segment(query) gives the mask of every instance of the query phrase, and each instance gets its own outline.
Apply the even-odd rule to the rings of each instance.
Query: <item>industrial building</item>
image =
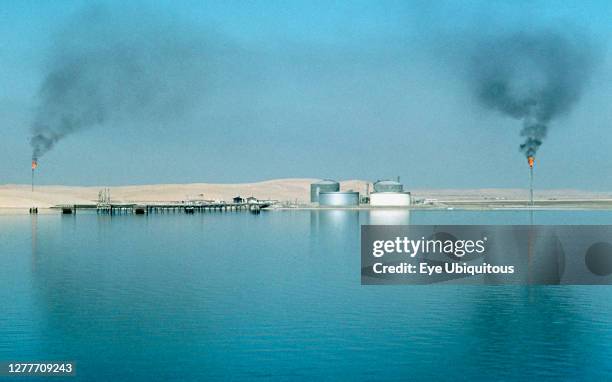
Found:
[[[406,207],[411,205],[411,196],[410,192],[404,192],[403,186],[399,181],[389,180],[380,180],[374,183],[374,192],[369,195],[370,205],[374,207]]]
[[[312,203],[317,203],[322,207],[355,207],[360,205],[360,194],[356,191],[340,191],[340,186],[339,182],[329,179],[325,179],[311,184],[310,191],[310,199]],[[365,197],[363,203],[369,203],[373,207],[406,207],[411,205],[411,196],[410,192],[404,192],[403,186],[398,180],[379,180],[373,183],[374,192]]]
[[[332,207],[342,207],[359,206],[359,192],[353,191],[338,191],[336,192],[319,192],[318,197],[319,206]]]
[[[403,192],[403,186],[399,181],[389,180],[379,180],[373,184],[374,190],[374,192],[396,192],[400,193]]]
[[[333,180],[325,179],[311,184],[310,191],[310,200],[313,204],[319,202],[319,194],[322,192],[337,192],[340,190],[340,186],[339,182]]]
[[[410,192],[377,192],[370,194],[370,206],[387,207],[405,207],[411,205],[411,196]]]

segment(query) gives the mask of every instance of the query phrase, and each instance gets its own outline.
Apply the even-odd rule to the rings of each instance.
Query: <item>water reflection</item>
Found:
[[[448,380],[516,379],[536,376],[564,380],[605,380],[600,372],[610,370],[606,363],[610,353],[612,308],[607,289],[552,288],[548,287],[416,286],[364,287],[359,284],[359,224],[445,223],[509,221],[507,214],[496,213],[420,212],[411,217],[409,210],[322,210],[306,212],[276,212],[268,214],[202,215],[201,222],[185,216],[110,219],[95,216],[61,217],[32,217],[30,223],[24,219],[7,237],[13,243],[15,260],[23,259],[23,265],[9,262],[15,282],[4,282],[5,294],[15,296],[22,288],[35,296],[32,303],[22,304],[23,299],[6,299],[7,309],[21,314],[5,317],[0,328],[0,358],[25,354],[30,359],[76,359],[79,363],[78,380],[119,380],[130,374],[131,380],[149,380],[152,373],[161,379],[199,380],[228,378],[228,370],[235,379],[254,379],[262,368],[267,378],[319,379],[323,377],[351,379],[424,379],[439,376],[440,366],[453,361],[445,370]],[[591,221],[594,214],[584,213],[571,221]],[[36,267],[28,267],[29,251]],[[599,219],[612,221],[612,212]],[[513,221],[521,221],[525,215],[516,215]],[[25,331],[33,340],[23,341]],[[31,229],[31,247],[26,238]]]
[[[38,232],[38,214],[30,214],[31,224],[31,251],[32,267],[33,271],[36,267],[36,265],[38,260],[37,256],[38,250],[37,252]]]
[[[583,303],[578,302],[574,290],[566,288],[534,286],[536,287],[479,287],[472,290],[474,294],[470,306],[471,311],[464,327],[468,338],[473,338],[467,344],[465,357],[460,357],[469,369],[477,368],[479,364],[506,364],[510,360],[513,365],[520,365],[522,377],[526,380],[538,377],[550,376],[571,380],[568,374],[568,370],[578,375],[588,374],[584,361],[585,353],[580,348],[595,341],[591,331],[585,331],[584,320],[580,311]],[[502,380],[504,376],[517,375],[515,371],[499,367],[500,374],[495,377]]]
[[[372,209],[368,211],[369,220],[368,224],[373,225],[410,225],[410,209]]]
[[[323,209],[319,210],[310,210],[310,226],[312,232],[323,232],[321,231],[329,232],[340,233],[352,227],[359,226],[360,218],[360,211],[356,210],[340,209]]]
[[[161,353],[174,352],[173,356],[188,357],[188,349],[196,347],[207,335],[206,324],[216,314],[207,310],[206,304],[207,294],[202,292],[206,273],[196,244],[198,240],[193,220],[157,219],[158,227],[152,231],[148,228],[146,219],[134,218],[116,219],[88,214],[76,216],[54,216],[45,221],[44,235],[38,235],[38,223],[35,217],[32,221],[32,258],[36,265],[32,270],[32,292],[34,300],[31,310],[36,312],[41,330],[36,334],[40,341],[33,351],[39,352],[36,358],[67,359],[79,359],[79,373],[95,375],[91,368],[103,367],[105,363],[113,364],[114,373],[124,374],[133,368],[148,365],[152,349],[158,349]],[[173,236],[172,231],[177,220],[185,232],[182,236]],[[196,326],[189,336],[183,336],[181,325]],[[107,349],[114,349],[104,360],[98,356]],[[170,242],[169,248],[164,248],[164,239]]]

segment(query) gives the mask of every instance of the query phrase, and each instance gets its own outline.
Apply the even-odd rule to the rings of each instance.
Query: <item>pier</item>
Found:
[[[51,208],[60,209],[62,214],[76,214],[78,210],[95,210],[97,214],[104,215],[126,215],[131,214],[138,215],[161,214],[173,214],[180,213],[189,214],[215,212],[232,212],[245,211],[253,213],[258,213],[263,209],[272,205],[274,201],[246,201],[244,202],[207,202],[191,203],[187,202],[165,203],[140,204],[136,203],[108,203],[88,204],[58,205]]]

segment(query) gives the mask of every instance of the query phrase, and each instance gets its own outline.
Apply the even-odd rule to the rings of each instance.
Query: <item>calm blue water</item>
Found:
[[[254,215],[246,213],[183,215],[117,216],[78,215],[0,216],[0,360],[28,360],[61,359],[77,361],[77,376],[70,381],[228,380],[255,379],[300,380],[534,380],[609,380],[612,376],[612,287],[360,286],[359,224],[528,224],[529,218],[525,211],[401,211],[277,211]],[[541,224],[612,224],[612,211],[537,211],[534,222]]]

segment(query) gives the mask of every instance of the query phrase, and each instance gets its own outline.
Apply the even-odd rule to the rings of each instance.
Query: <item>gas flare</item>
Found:
[[[31,190],[33,193],[34,189],[34,172],[38,165],[37,160],[36,158],[33,158],[31,164]]]
[[[533,155],[529,155],[527,158],[529,167],[530,169],[530,182],[529,186],[530,198],[529,204],[533,207],[534,203],[533,194],[533,169],[535,161],[535,157]]]

